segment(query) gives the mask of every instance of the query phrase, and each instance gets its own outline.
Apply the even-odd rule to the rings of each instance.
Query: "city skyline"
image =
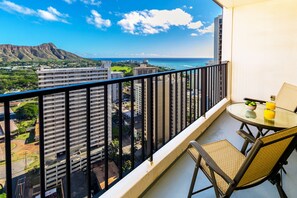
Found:
[[[111,0],[107,2],[103,1],[89,0],[61,0],[53,2],[48,0],[42,2],[13,0],[0,0],[0,19],[4,28],[0,36],[1,44],[28,45],[37,45],[42,43],[51,42],[55,43],[58,48],[64,49],[84,57],[94,58],[95,57],[144,57],[148,58],[159,57],[178,57],[182,58],[193,57],[197,58],[204,57],[213,57],[213,19],[221,13],[221,8],[212,1],[206,0],[197,1],[191,0],[182,2],[180,1],[150,1],[146,0],[141,2]]]

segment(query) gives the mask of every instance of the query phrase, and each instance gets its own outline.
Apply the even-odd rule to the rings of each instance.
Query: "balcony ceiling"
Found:
[[[237,7],[245,5],[252,4],[265,1],[272,1],[270,0],[213,0],[224,7],[228,8]]]

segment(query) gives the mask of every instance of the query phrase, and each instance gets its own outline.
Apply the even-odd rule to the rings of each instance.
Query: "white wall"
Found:
[[[224,21],[223,28],[223,60],[227,60],[231,61],[232,69],[232,82],[231,99],[234,101],[241,101],[245,97],[250,97],[268,100],[271,94],[277,94],[283,82],[286,82],[297,85],[297,0],[272,0],[236,7],[223,10]]]

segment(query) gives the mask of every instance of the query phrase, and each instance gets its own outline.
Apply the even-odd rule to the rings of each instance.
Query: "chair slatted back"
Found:
[[[281,88],[276,98],[276,106],[279,107],[292,111],[296,111],[297,105],[297,86],[291,85],[293,84],[284,83]]]
[[[242,166],[238,174],[235,178],[238,182],[238,187],[244,186],[260,180],[266,177],[271,174],[273,170],[276,166],[283,155],[289,156],[287,152],[291,153],[293,149],[288,150],[289,145],[292,143],[292,140],[297,138],[297,126],[292,128],[280,131],[268,136],[263,137],[258,139],[257,140]],[[296,142],[293,143],[296,144]]]

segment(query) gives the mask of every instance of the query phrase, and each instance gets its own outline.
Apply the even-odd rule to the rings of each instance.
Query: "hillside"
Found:
[[[59,60],[64,60],[75,61],[86,60],[74,54],[61,49],[59,49],[52,43],[46,43],[36,46],[20,46],[12,45],[8,44],[0,45],[0,62],[26,61],[38,61]]]

